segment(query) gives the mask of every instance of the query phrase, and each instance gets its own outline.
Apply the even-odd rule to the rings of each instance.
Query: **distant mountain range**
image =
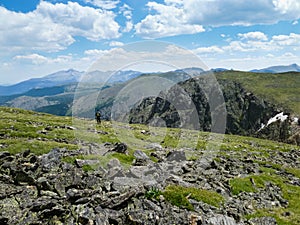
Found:
[[[117,71],[119,72],[108,71],[104,72],[100,71],[93,71],[88,73],[82,72],[77,71],[72,69],[68,69],[70,70],[61,71],[45,76],[41,78],[35,78],[24,81],[13,85],[5,86],[0,86],[0,96],[8,96],[20,94],[25,93],[33,89],[37,89],[53,87],[71,84],[81,82],[79,81],[90,83],[115,83],[124,82],[128,80],[132,79],[142,74],[141,72],[129,70],[130,71]]]
[[[0,105],[48,113],[56,115],[80,117],[94,119],[95,110],[101,110],[102,119],[124,121],[128,118],[131,123],[165,122],[168,127],[181,127],[181,120],[192,126],[194,121],[190,120],[192,111],[184,106],[195,105],[196,110],[194,114],[198,116],[201,130],[209,131],[213,125],[210,110],[214,107],[219,110],[217,105],[208,105],[207,94],[203,92],[201,85],[206,85],[207,93],[214,93],[221,88],[226,108],[226,117],[226,132],[234,134],[256,136],[278,140],[287,141],[290,137],[288,130],[300,130],[300,126],[283,128],[276,125],[276,129],[264,130],[258,134],[262,124],[266,124],[270,118],[279,113],[291,115],[291,122],[300,117],[299,97],[300,93],[300,73],[287,71],[300,71],[297,65],[271,67],[251,72],[236,71],[219,68],[206,71],[200,68],[188,68],[165,72],[145,73],[133,70],[112,72],[93,71],[87,73],[74,70],[60,71],[41,78],[32,79],[13,85],[0,88]],[[217,83],[211,82],[210,75],[214,73]],[[191,129],[198,128],[188,126],[183,128]],[[220,101],[218,95],[213,101]],[[160,82],[155,83],[147,82],[152,80]],[[177,105],[181,111],[176,110]],[[137,86],[141,89],[133,89]],[[156,118],[163,118],[157,121]]]
[[[251,70],[251,72],[262,73],[276,73],[293,72],[300,72],[300,66],[299,66],[296,64],[290,64],[292,65],[282,66],[274,66],[266,68],[260,69]]]
[[[116,71],[118,72],[110,71],[92,71],[87,73],[74,70],[72,69],[61,71],[39,78],[35,78],[31,79],[12,85],[0,86],[0,96],[7,96],[25,93],[26,92],[32,89],[37,89],[58,86],[76,83],[80,81],[86,82],[109,83],[109,84],[116,83],[121,83],[135,78],[143,74],[142,72],[130,70],[126,71]],[[296,64],[293,64],[285,66],[274,66],[266,68],[260,69],[251,70],[250,72],[263,73],[272,73],[295,72],[300,72],[300,67]],[[200,68],[187,68],[174,71],[175,72],[183,72],[187,74],[192,74],[190,73],[199,74],[206,71]],[[209,71],[218,72],[227,71],[227,69],[223,68],[214,68]]]
[[[68,84],[78,82],[83,73],[72,69],[65,71],[60,71],[46,76],[41,78],[35,78],[24,81],[13,85],[7,86],[0,86],[0,96],[6,96],[25,93],[26,92],[32,89],[51,87]]]

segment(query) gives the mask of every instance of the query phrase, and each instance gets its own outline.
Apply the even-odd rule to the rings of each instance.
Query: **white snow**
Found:
[[[266,125],[265,126],[262,122],[261,127],[258,131],[258,132],[267,127],[271,124],[278,121],[284,122],[288,117],[288,115],[284,115],[284,113],[283,112],[279,113],[273,117],[269,119]]]
[[[273,117],[269,119],[269,120],[266,126],[270,126],[269,125],[280,120],[282,122],[284,122],[288,117],[288,115],[284,115],[282,111],[281,113],[280,113]]]

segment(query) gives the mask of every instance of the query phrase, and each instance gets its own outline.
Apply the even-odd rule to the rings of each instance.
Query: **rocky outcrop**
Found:
[[[113,159],[105,166],[99,166],[93,170],[86,170],[84,166],[97,164],[96,160],[87,160],[77,159],[75,164],[66,163],[62,159],[66,157],[88,154],[84,149],[71,151],[60,149],[54,149],[47,154],[38,156],[26,151],[20,154],[12,155],[7,152],[0,152],[0,224],[88,224],[107,225],[111,224],[126,225],[150,225],[157,224],[162,225],[175,224],[190,225],[205,224],[209,225],[222,224],[226,225],[259,224],[273,225],[277,224],[274,218],[268,217],[245,219],[245,215],[255,212],[255,207],[267,208],[280,207],[287,207],[288,201],[283,198],[281,189],[273,183],[266,184],[265,188],[261,188],[253,193],[243,192],[237,195],[233,195],[228,181],[234,177],[243,177],[250,173],[260,174],[260,168],[258,164],[253,162],[257,155],[248,153],[248,157],[242,159],[222,157],[217,161],[212,157],[206,155],[195,161],[187,161],[184,151],[179,150],[166,152],[157,149],[152,155],[154,157],[160,155],[159,162],[155,163],[144,153],[138,150],[134,154],[135,159],[130,167],[125,169],[117,159]],[[186,197],[195,210],[190,211],[185,208],[173,205],[160,194],[155,198],[149,197],[153,190],[164,190],[167,185],[179,185],[185,187],[195,187],[213,191],[222,195],[226,201],[218,207]],[[274,152],[272,163],[284,164],[288,162],[290,166],[299,167],[299,152],[294,151],[290,152]],[[287,178],[291,184],[300,186],[299,179],[289,174],[280,174]]]
[[[283,122],[276,122],[260,131],[262,124],[267,124],[268,120],[284,110],[280,107],[272,104],[246,90],[238,83],[227,80],[218,80],[219,86],[214,83],[207,82],[207,78],[198,77],[189,80],[173,87],[166,92],[159,94],[161,96],[144,99],[140,104],[135,106],[130,112],[128,119],[130,123],[138,123],[155,125],[159,126],[193,128],[198,130],[218,132],[218,128],[213,128],[219,124],[226,124],[225,130],[219,129],[221,133],[224,132],[231,134],[260,137],[282,141],[287,141],[292,134],[290,118]],[[222,102],[225,103],[226,108],[222,109]],[[160,121],[160,124],[152,121]],[[218,94],[219,87],[221,89]]]

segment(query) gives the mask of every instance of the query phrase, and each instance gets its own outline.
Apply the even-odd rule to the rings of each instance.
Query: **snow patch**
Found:
[[[287,119],[288,119],[288,115],[284,115],[284,113],[282,112],[280,113],[279,113],[273,117],[269,119],[266,125],[262,123],[261,126],[261,127],[258,131],[258,132],[267,127],[271,124],[278,121],[283,122]]]

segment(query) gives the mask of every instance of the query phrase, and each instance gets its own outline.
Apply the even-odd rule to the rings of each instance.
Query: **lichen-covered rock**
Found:
[[[230,179],[247,177],[249,173],[259,175],[260,171],[259,165],[254,163],[256,155],[247,154],[247,157],[239,158],[229,158],[222,156],[217,159],[206,155],[201,159],[193,161],[187,161],[184,154],[180,151],[171,151],[172,156],[165,154],[162,160],[156,163],[148,162],[144,165],[133,165],[125,169],[117,159],[113,159],[107,164],[107,169],[100,168],[86,172],[76,164],[71,164],[60,161],[62,156],[75,155],[80,152],[56,149],[46,155],[38,157],[31,153],[12,155],[3,152],[0,167],[0,224],[83,224],[108,225],[112,224],[125,225],[172,225],[176,224],[191,225],[205,224],[236,225],[257,224],[262,225],[273,225],[277,224],[274,218],[269,217],[253,218],[248,221],[244,215],[253,214],[257,208],[267,209],[285,208],[289,206],[289,202],[284,198],[281,188],[273,182],[267,182],[264,187],[257,188],[258,184],[253,183],[257,189],[253,192],[244,191],[237,194],[232,194]],[[218,206],[194,198],[191,193],[177,195],[177,201],[182,198],[195,210],[191,211],[183,205],[172,204],[163,193],[169,185],[179,185],[185,188],[200,188],[223,196],[224,202]],[[282,152],[276,151],[270,163],[285,164],[289,163],[290,166],[299,166],[299,151]],[[300,186],[299,178],[290,173],[278,169],[277,174],[283,176],[288,180],[290,185]],[[149,160],[146,154],[135,152],[135,158]],[[15,179],[18,173],[25,175],[22,179]],[[28,166],[30,162],[34,164],[34,168]]]

